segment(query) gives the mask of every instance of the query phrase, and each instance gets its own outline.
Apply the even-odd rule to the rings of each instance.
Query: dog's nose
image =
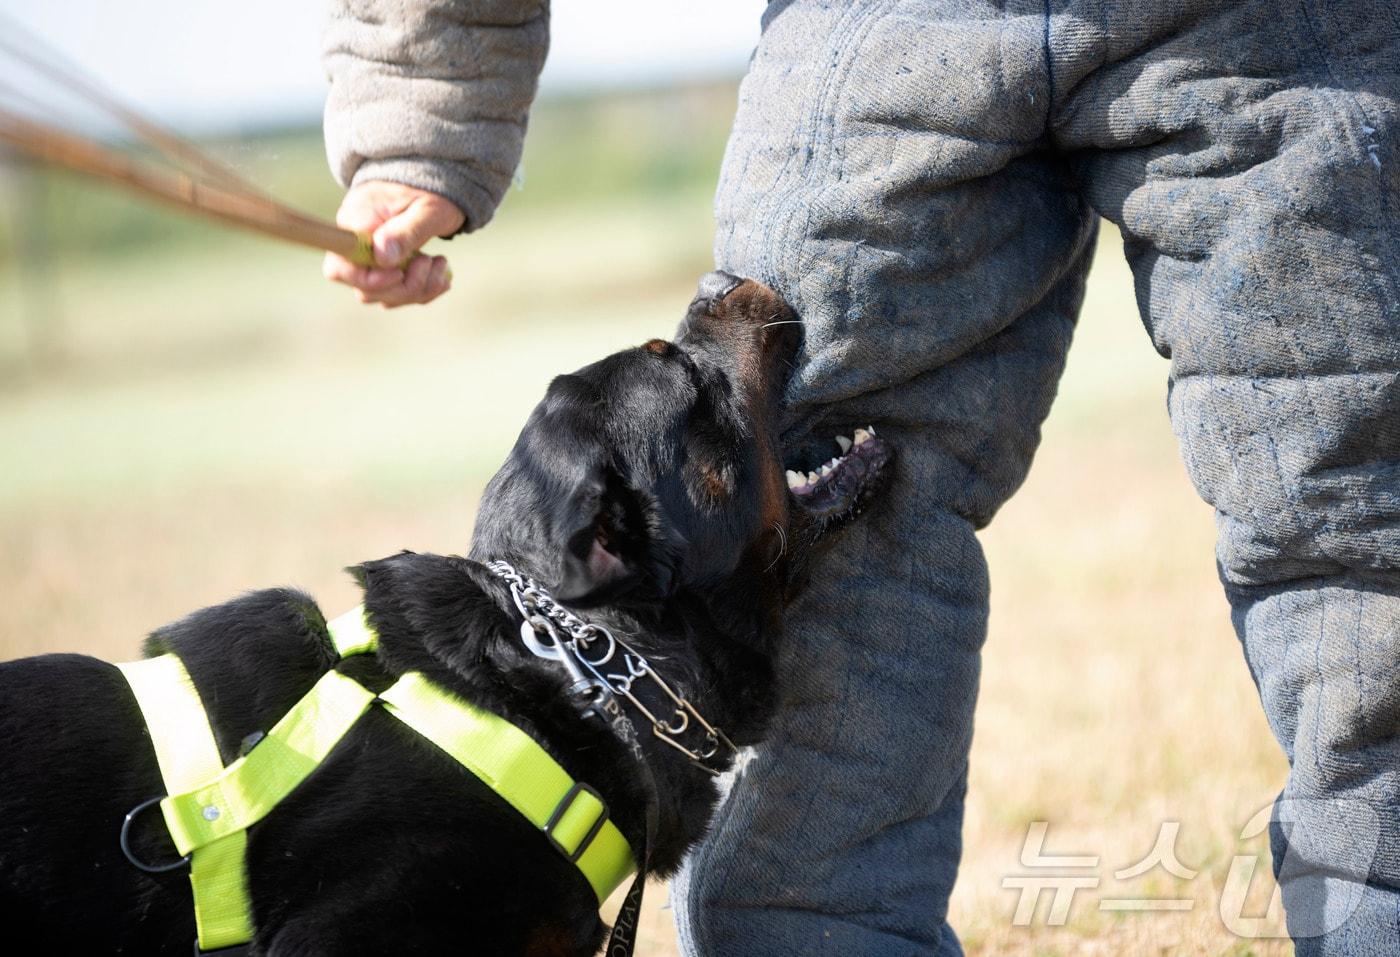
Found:
[[[708,273],[700,279],[697,290],[696,299],[717,302],[721,300],[741,284],[744,280],[727,272],[717,270]]]

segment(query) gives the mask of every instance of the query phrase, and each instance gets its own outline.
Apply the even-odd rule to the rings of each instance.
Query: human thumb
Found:
[[[373,244],[377,266],[385,268],[402,268],[406,260],[432,238],[451,235],[461,228],[465,218],[461,210],[444,198],[434,194],[417,197],[401,212],[387,220],[376,229],[373,235]]]

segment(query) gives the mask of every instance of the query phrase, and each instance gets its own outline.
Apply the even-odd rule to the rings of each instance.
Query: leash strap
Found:
[[[223,773],[223,764],[199,694],[178,655],[166,654],[154,658],[117,665],[130,687],[143,713],[167,794],[188,791]],[[204,950],[224,948],[252,938],[251,910],[242,866],[246,848],[246,833],[239,831],[207,847],[190,859],[190,872],[199,947]],[[163,716],[158,720],[150,720],[153,715]]]
[[[645,886],[649,851],[649,844],[644,850],[644,860],[631,885],[614,921],[605,952],[605,957],[632,957],[635,949]]]
[[[607,694],[588,709],[590,714],[599,718],[616,737],[628,748],[636,763],[647,799],[641,853],[635,877],[614,920],[605,951],[605,957],[632,957],[636,945],[646,880],[650,869],[650,853],[657,829],[659,813],[657,788],[654,776],[639,743],[634,725],[623,712],[615,696]]]

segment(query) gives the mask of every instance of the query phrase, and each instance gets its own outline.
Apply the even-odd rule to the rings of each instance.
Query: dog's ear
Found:
[[[648,543],[646,510],[639,496],[607,465],[592,469],[569,503],[561,575],[554,594],[563,603],[578,607],[594,606],[615,598],[634,588],[643,579]]]

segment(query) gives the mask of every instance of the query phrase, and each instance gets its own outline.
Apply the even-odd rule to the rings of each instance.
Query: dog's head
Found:
[[[473,558],[506,558],[545,582],[561,602],[580,608],[621,601],[633,605],[661,601],[684,591],[707,591],[740,575],[780,601],[796,577],[792,571],[818,536],[856,512],[883,479],[891,455],[881,440],[869,438],[799,481],[784,473],[778,438],[782,393],[800,342],[800,323],[778,295],[761,284],[716,271],[704,277],[673,342],[656,339],[555,379],[532,415],[507,460],[486,489],[474,537]]]

